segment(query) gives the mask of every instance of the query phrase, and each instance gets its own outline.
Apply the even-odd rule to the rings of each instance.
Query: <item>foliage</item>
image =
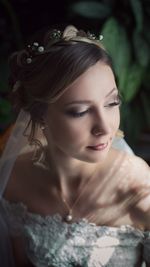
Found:
[[[118,86],[123,99],[123,103],[121,109],[122,118],[121,119],[121,126],[125,133],[126,138],[130,145],[133,146],[143,128],[150,127],[150,74],[150,30],[150,1],[144,0],[124,0],[120,1],[114,0],[96,0],[92,1],[88,0],[81,1],[70,0],[72,1],[66,0],[66,14],[64,14],[66,21],[73,24],[79,24],[84,28],[91,29],[91,32],[95,31],[97,35],[102,34],[104,35],[103,43],[110,54],[112,58]],[[0,19],[0,38],[4,41],[1,42],[0,57],[0,124],[1,126],[0,131],[3,131],[10,123],[13,119],[10,104],[7,98],[9,91],[7,82],[9,73],[6,59],[11,52],[21,47],[23,42],[22,37],[19,18],[15,11],[12,1],[8,0],[0,0],[0,5],[2,12]],[[34,19],[33,23],[41,23],[40,19]],[[25,0],[29,3],[31,1]]]
[[[119,89],[123,98],[123,104],[121,110],[122,111],[121,126],[125,133],[127,139],[131,146],[133,146],[143,128],[150,127],[150,89],[149,85],[150,80],[149,76],[150,70],[150,35],[149,31],[150,25],[150,2],[145,0],[124,0],[120,1],[114,0],[107,1],[77,1],[79,2],[73,1],[69,8],[73,12],[75,16],[79,15],[84,17],[92,22],[92,19],[96,19],[94,21],[99,27],[99,32],[104,35],[103,43],[107,50],[111,55],[117,80]],[[89,9],[84,8],[84,15],[83,12],[83,6],[88,6],[90,2],[92,17],[89,13]],[[98,12],[100,13],[98,17]]]
[[[95,19],[105,18],[106,16],[110,15],[111,11],[111,9],[109,5],[106,5],[97,1],[88,1],[88,4],[87,1],[80,1],[73,4],[72,3],[71,9],[75,12],[79,14],[81,16],[90,18]]]
[[[2,39],[0,53],[0,132],[4,132],[2,131],[9,126],[13,119],[13,115],[12,113],[10,101],[7,98],[9,92],[8,83],[8,78],[9,74],[8,67],[8,60],[5,59],[7,59],[9,54],[13,51],[14,48],[19,49],[22,45],[22,39],[18,21],[17,17],[11,4],[6,0],[0,0],[0,5],[2,12],[0,20],[0,39]]]

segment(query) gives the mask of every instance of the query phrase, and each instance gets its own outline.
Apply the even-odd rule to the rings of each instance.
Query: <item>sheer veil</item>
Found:
[[[21,151],[28,143],[27,137],[25,137],[23,133],[24,133],[25,129],[27,126],[30,119],[30,117],[29,113],[28,113],[23,110],[21,110],[18,116],[14,126],[11,134],[9,138],[3,153],[0,159],[0,199],[2,196],[6,186],[12,169],[15,161],[17,157],[20,153]]]
[[[30,120],[30,116],[29,113],[28,113],[23,110],[21,110],[14,126],[5,148],[3,154],[0,159],[0,199],[1,199],[9,178],[11,172],[16,159],[18,155],[24,151],[24,149],[28,149],[29,145],[28,139],[24,134],[24,132]],[[0,211],[0,234],[1,238],[0,243],[0,266],[9,267],[14,267],[14,264],[12,254],[11,246],[9,238],[7,226],[2,216],[1,209]],[[114,140],[112,146],[118,149],[127,151],[127,153],[133,154],[133,152],[124,139],[124,138],[117,136]],[[1,256],[2,253],[2,258]]]
[[[15,161],[17,157],[21,152],[21,151],[29,145],[28,142],[28,138],[23,134],[28,124],[30,119],[30,114],[23,110],[21,110],[19,114],[10,136],[7,143],[3,153],[0,159],[0,197],[2,197],[4,191],[6,186],[12,169]],[[134,154],[132,150],[126,142],[124,138],[119,136],[116,136],[112,144],[113,147],[120,150],[123,150],[130,154]]]
[[[129,154],[134,154],[133,150],[131,148],[127,143],[124,138],[125,137],[117,136],[116,136],[113,141],[112,146],[113,147],[117,149],[125,151]]]
[[[9,178],[12,169],[15,161],[18,155],[21,151],[26,145],[27,143],[27,139],[23,134],[24,131],[29,121],[30,117],[28,113],[22,110],[21,110],[19,114],[11,134],[9,138],[5,148],[3,154],[0,159],[0,199],[1,199]],[[0,208],[0,266],[7,267],[15,267],[15,263],[14,262],[12,249],[9,234],[9,230],[7,224],[4,219],[3,216],[3,210],[1,210],[1,205]]]

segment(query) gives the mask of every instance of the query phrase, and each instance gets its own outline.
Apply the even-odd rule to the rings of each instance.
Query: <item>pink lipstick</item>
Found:
[[[99,144],[95,146],[88,146],[88,148],[93,150],[100,151],[104,150],[108,145],[108,143],[103,143]]]

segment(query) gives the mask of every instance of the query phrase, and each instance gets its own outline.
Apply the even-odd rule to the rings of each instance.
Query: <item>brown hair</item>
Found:
[[[61,38],[52,44],[51,39],[47,39],[53,31],[49,31],[45,36],[41,42],[41,43],[44,48],[44,52],[34,56],[32,61],[29,65],[26,60],[28,56],[27,49],[15,53],[11,56],[10,61],[11,76],[10,77],[10,83],[12,87],[19,81],[18,87],[13,92],[14,98],[17,105],[30,113],[32,122],[32,129],[41,122],[43,116],[46,111],[49,104],[57,100],[62,95],[66,88],[90,67],[100,61],[108,65],[112,68],[112,63],[109,56],[101,44],[95,41],[90,40],[87,36],[85,38],[85,33],[80,34],[81,31],[78,31],[78,36],[77,40],[74,38],[67,39]]]

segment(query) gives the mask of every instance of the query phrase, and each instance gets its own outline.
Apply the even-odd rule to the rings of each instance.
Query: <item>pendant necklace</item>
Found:
[[[84,183],[83,191],[82,189],[80,193],[77,197],[72,206],[70,206],[63,195],[61,191],[60,190],[60,195],[61,199],[68,211],[67,215],[64,218],[65,221],[68,222],[72,222],[73,218],[73,210],[76,205],[79,201],[81,197],[85,191],[85,189],[88,187],[86,186],[90,184],[89,183],[92,179],[95,173],[96,173],[97,167],[96,169],[93,173],[88,179],[88,182],[87,180],[85,185]]]

